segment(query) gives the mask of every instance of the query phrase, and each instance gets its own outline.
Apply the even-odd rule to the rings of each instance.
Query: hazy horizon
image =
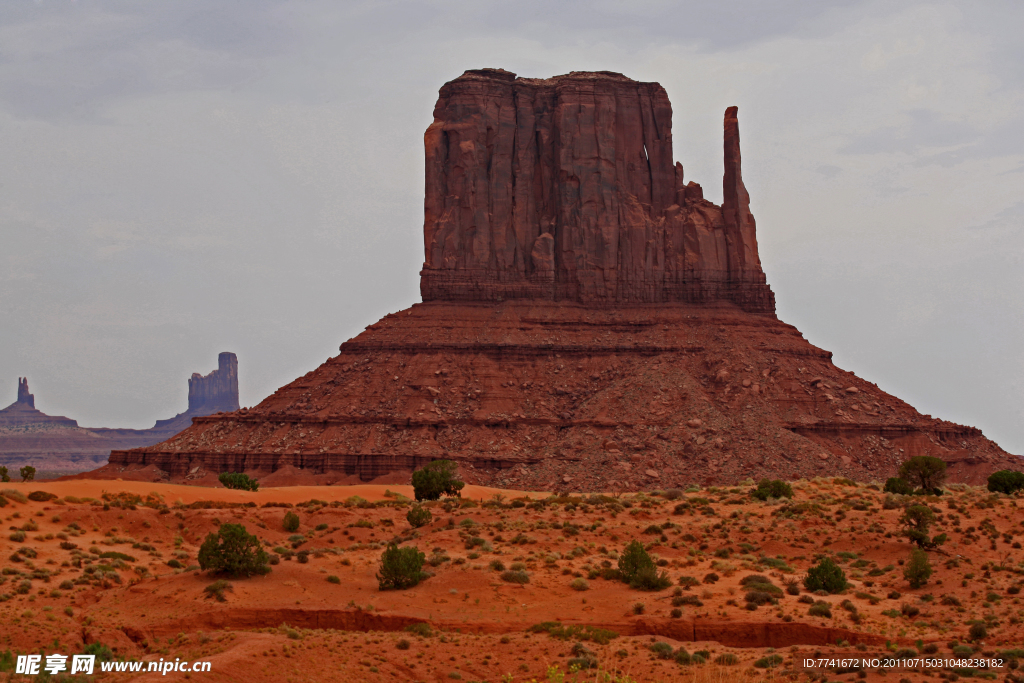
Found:
[[[1017,3],[823,1],[635,2],[303,2],[192,0],[171,4],[71,2],[7,3],[0,13],[0,408],[16,400],[16,377],[27,376],[39,409],[93,427],[148,427],[187,408],[187,377],[215,369],[221,350],[238,354],[241,405],[250,406],[337,353],[337,346],[383,316],[419,302],[418,273],[422,262],[423,136],[441,85],[471,68],[500,67],[526,77],[548,77],[576,70],[609,70],[665,86],[673,106],[675,157],[713,202],[721,202],[723,110],[738,105],[743,161],[765,274],[777,297],[779,318],[799,328],[811,343],[834,352],[834,362],[930,415],[977,427],[1011,453],[1024,453],[1024,361],[1021,357],[1024,224],[1024,5]]]

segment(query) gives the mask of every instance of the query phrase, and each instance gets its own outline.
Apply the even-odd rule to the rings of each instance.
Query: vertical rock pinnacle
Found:
[[[729,261],[728,265],[730,277],[742,281],[762,272],[757,247],[755,222],[749,208],[749,195],[743,183],[741,171],[741,158],[738,123],[738,108],[733,106],[726,109],[724,120],[724,156],[723,201],[722,207],[725,233],[728,249]]]
[[[30,407],[34,408],[34,395],[30,394],[26,376],[23,378],[19,378],[18,383],[18,388],[17,403],[27,404]]]

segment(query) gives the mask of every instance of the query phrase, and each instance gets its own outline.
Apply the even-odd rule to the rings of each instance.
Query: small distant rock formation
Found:
[[[236,354],[229,352],[221,352],[218,357],[218,368],[205,376],[195,372],[188,381],[188,409],[172,418],[157,421],[152,430],[177,432],[188,427],[194,418],[222,412],[233,412],[239,410],[238,389],[238,364]]]
[[[153,428],[145,430],[100,428],[81,428],[75,419],[47,415],[35,408],[35,397],[29,391],[27,378],[19,378],[17,401],[0,412],[0,465],[13,466],[31,465],[40,470],[59,472],[82,472],[105,465],[111,451],[116,449],[135,448],[159,443],[192,424],[192,418],[238,410],[238,363],[235,353],[225,352],[219,354],[217,369],[205,376],[195,372],[189,380],[189,409],[172,418],[157,421]]]
[[[18,379],[18,394],[16,403],[29,405],[28,407],[34,408],[34,395],[29,392],[27,377]]]
[[[274,481],[358,482],[407,480],[411,470],[437,458],[454,459],[467,482],[516,489],[598,491],[650,490],[698,484],[736,484],[746,479],[836,477],[884,481],[910,456],[931,454],[948,462],[951,480],[979,484],[995,469],[1021,469],[1023,460],[1004,451],[975,428],[932,418],[832,362],[832,353],[811,345],[796,328],[779,320],[758,256],[755,222],[742,176],[737,108],[726,109],[723,124],[723,206],[704,200],[702,186],[683,179],[682,164],[673,163],[671,107],[663,87],[609,72],[577,72],[548,79],[522,79],[499,69],[476,69],[442,86],[426,136],[423,303],[385,317],[340,347],[340,354],[282,388],[253,408],[193,419],[193,426],[154,446],[110,454],[109,476],[170,476],[174,481],[215,482],[216,472],[237,471]]]

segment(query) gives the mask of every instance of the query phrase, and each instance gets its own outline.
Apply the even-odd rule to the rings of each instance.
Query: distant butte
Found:
[[[379,321],[340,347],[340,354],[248,410],[195,419],[193,426],[157,446],[111,453],[109,472],[160,471],[180,480],[213,482],[217,471],[243,471],[276,483],[403,482],[411,469],[439,457],[456,459],[469,482],[521,489],[632,490],[777,477],[845,476],[859,480],[883,480],[911,455],[930,454],[948,461],[953,480],[978,484],[992,471],[1021,464],[974,428],[934,419],[832,363],[832,354],[808,343],[797,329],[776,319],[774,297],[759,262],[755,224],[742,178],[737,108],[725,110],[723,206],[713,205],[673,161],[671,107],[663,87],[609,72],[576,72],[548,79],[524,79],[500,69],[471,70],[442,87],[425,137],[426,185],[421,303]]]
[[[0,411],[0,465],[14,466],[31,465],[42,471],[59,472],[75,472],[91,470],[106,464],[111,450],[139,447],[158,443],[191,425],[193,417],[238,410],[237,358],[234,353],[220,353],[217,369],[205,377],[195,372],[189,380],[188,409],[172,418],[157,421],[151,429],[81,428],[74,419],[50,416],[36,409],[34,397],[29,391],[27,378],[19,378],[17,402]]]

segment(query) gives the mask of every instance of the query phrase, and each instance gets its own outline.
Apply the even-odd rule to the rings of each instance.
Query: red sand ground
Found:
[[[8,528],[1,537],[0,650],[70,654],[98,640],[128,659],[209,659],[213,673],[188,675],[197,680],[294,681],[498,681],[561,680],[548,669],[568,670],[575,642],[595,652],[601,671],[633,681],[807,679],[798,662],[815,654],[852,657],[935,644],[938,657],[951,657],[951,642],[967,643],[969,622],[987,622],[987,637],[973,644],[979,657],[1021,646],[1020,549],[1015,537],[1024,521],[1018,499],[968,487],[927,501],[938,513],[933,533],[949,533],[951,541],[929,555],[935,572],[925,587],[911,591],[898,563],[909,556],[910,546],[899,534],[901,508],[883,509],[884,494],[867,486],[818,480],[797,482],[791,504],[763,503],[749,497],[749,487],[697,489],[674,501],[657,495],[565,499],[542,506],[512,506],[547,496],[466,486],[462,508],[432,502],[433,523],[413,531],[406,521],[408,486],[294,487],[249,492],[124,481],[38,482],[2,485],[18,492],[47,491],[62,499],[21,503],[11,497],[0,511]],[[216,579],[192,568],[204,536],[226,521],[246,525],[268,548],[310,550],[308,564],[285,558],[267,576],[233,579],[223,603],[206,597],[203,589]],[[812,596],[831,604],[831,617],[812,617],[796,595],[748,611],[740,580],[751,573],[766,576],[779,588],[803,575],[821,551],[841,562],[852,585],[843,595]],[[718,582],[646,593],[593,575],[633,538],[644,540],[672,580],[718,574]],[[375,575],[386,542],[400,536],[435,560],[424,567],[435,575],[410,590],[380,592]],[[531,625],[555,621],[603,628],[618,633],[605,644],[530,632]],[[658,641],[693,652],[708,650],[711,661],[732,654],[737,663],[681,666],[671,659],[658,659],[649,647]],[[932,680],[945,670],[866,671],[867,680]],[[153,496],[154,506],[123,510],[100,499],[124,493]],[[523,563],[530,580],[524,585],[504,581],[491,563]],[[288,502],[301,518],[300,539],[281,528],[286,509],[262,505]],[[752,664],[773,654],[784,658],[778,669],[766,671]],[[201,509],[203,500],[224,504],[252,502],[260,507]],[[423,621],[433,634],[421,637],[403,629]],[[117,551],[135,558],[124,561],[98,558],[98,552]],[[590,669],[564,680],[606,680]],[[569,587],[577,577],[587,582],[587,591]]]

